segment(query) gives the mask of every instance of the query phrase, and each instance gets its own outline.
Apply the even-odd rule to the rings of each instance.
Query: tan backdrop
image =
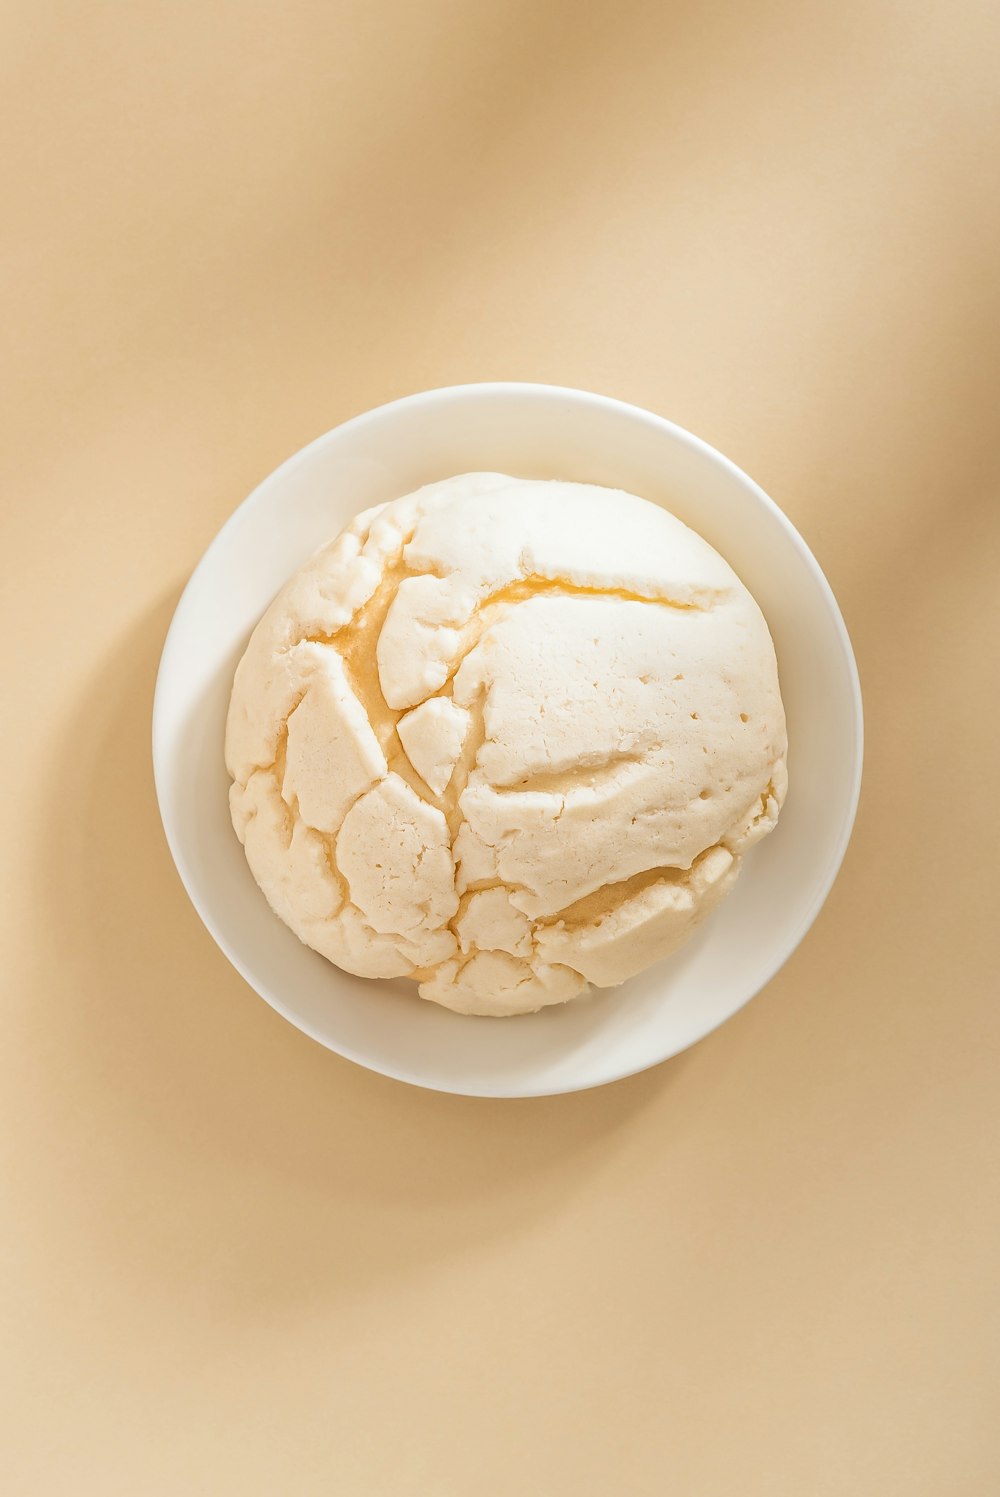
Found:
[[[992,0],[730,0],[726,3],[557,0],[6,0],[2,45],[3,175],[2,713],[3,1331],[2,1487],[14,1497],[263,1497],[325,1493],[399,1496],[990,1497],[1000,1489],[997,927],[998,279],[998,9]],[[819,554],[854,633],[866,696],[869,746],[860,822],[840,882],[806,944],[752,1007],[678,1062],[597,1093],[526,1103],[483,1103],[419,1093],[341,1063],[283,1023],[231,971],[189,908],[162,841],[149,773],[149,701],[160,645],[182,582],[222,520],[277,461],[346,416],[422,386],[496,377],[578,384],[654,407],[721,446],[771,490]]]

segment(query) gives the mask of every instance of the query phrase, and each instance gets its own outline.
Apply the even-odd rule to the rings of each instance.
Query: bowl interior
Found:
[[[638,409],[580,392],[542,386],[484,385],[429,392],[381,408],[331,431],[279,468],[240,507],[206,552],[178,606],[164,649],[154,708],[154,766],[164,827],[182,879],[207,928],[250,984],[286,1018],[329,1047],[384,1074],[442,1090],[481,1095],[532,1095],[582,1088],[618,1078],[675,1054],[727,1019],[771,977],[808,930],[834,878],[853,824],[862,761],[860,699],[853,657],[837,606],[819,568],[789,522],[746,476],[712,449],[673,425]],[[580,480],[631,490],[671,509],[722,552],[758,600],[775,640],[790,740],[790,793],[776,832],[750,853],[734,891],[681,953],[617,989],[507,1022],[457,1016],[419,1000],[411,984],[367,981],[341,972],[302,945],[268,910],[230,825],[222,742],[232,674],[252,628],[277,589],[304,560],[361,508],[470,469]]]

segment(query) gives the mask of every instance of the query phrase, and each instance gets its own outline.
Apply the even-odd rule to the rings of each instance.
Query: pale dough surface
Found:
[[[362,514],[288,582],[263,616],[236,671],[225,738],[232,818],[253,873],[276,913],[306,942],[338,965],[365,977],[413,977],[422,997],[464,1013],[504,1016],[565,1002],[593,985],[613,987],[675,950],[730,888],[748,848],[773,828],[786,790],[786,732],[773,644],[758,606],[719,554],[666,510],[633,495],[586,484],[521,480],[475,472],[444,480]]]

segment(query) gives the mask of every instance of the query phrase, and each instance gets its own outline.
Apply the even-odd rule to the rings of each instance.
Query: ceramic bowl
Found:
[[[211,543],[179,602],[166,640],[157,682],[153,724],[154,773],[163,823],[176,866],[196,909],[221,949],[254,990],[300,1030],[347,1058],[386,1075],[442,1091],[488,1096],[548,1095],[607,1083],[665,1060],[707,1035],[757,993],[787,960],[814,921],[839,869],[854,822],[862,765],[862,708],[854,655],[837,603],[814,557],[786,517],[750,478],[712,447],[663,418],[617,401],[577,390],[528,384],[478,384],[435,390],[395,401],[336,427],[285,462],[246,499]],[[470,469],[582,481],[628,490],[668,507],[724,555],[759,602],[774,637],[788,722],[790,790],[777,830],[749,853],[735,889],[678,954],[623,985],[532,1015],[500,1020],[459,1016],[419,999],[412,983],[365,980],[342,972],[306,947],[272,914],[251,875],[230,822],[223,754],[224,721],[235,666],[261,613],[292,572],[359,510]]]

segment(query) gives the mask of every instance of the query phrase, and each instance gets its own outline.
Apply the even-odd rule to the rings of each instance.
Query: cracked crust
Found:
[[[676,948],[734,883],[745,850],[773,827],[785,793],[785,728],[771,638],[755,603],[719,555],[668,513],[632,496],[582,485],[520,481],[489,474],[450,479],[360,516],[292,578],[258,624],[236,673],[225,738],[233,820],[254,875],[275,911],[303,940],[349,972],[417,980],[421,996],[464,1013],[510,1014],[568,1001],[588,985],[613,986]]]

